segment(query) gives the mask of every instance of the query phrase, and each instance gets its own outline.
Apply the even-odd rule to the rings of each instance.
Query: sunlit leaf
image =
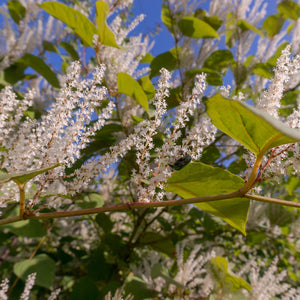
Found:
[[[173,192],[179,195],[184,199],[228,193],[238,190],[244,185],[243,179],[221,168],[216,168],[200,163],[191,163],[179,171],[174,172],[168,181],[167,191]],[[234,198],[225,200],[208,202],[206,203],[195,203],[196,206],[222,219],[245,234],[245,225],[247,220],[249,205],[249,201],[244,198]]]
[[[108,12],[109,12],[109,8],[108,4],[104,1],[97,1],[96,4],[96,20],[98,28],[98,32],[100,40],[100,41],[103,45],[112,46],[110,47],[120,48],[117,44],[113,33],[109,28],[107,25],[106,21]]]
[[[156,91],[148,75],[146,76],[141,77],[138,81],[143,89],[149,100],[154,98]]]
[[[131,97],[137,101],[146,111],[147,113],[149,112],[148,99],[143,89],[140,85],[136,80],[126,73],[122,72],[118,73],[118,92],[126,95]]]
[[[193,17],[183,17],[178,23],[178,25],[183,35],[195,38],[219,38],[218,34],[215,29],[214,29],[207,23],[197,18]]]
[[[300,130],[293,129],[287,126],[264,111],[236,100],[230,100],[225,98],[219,94],[216,94],[206,101],[207,111],[214,125],[222,131],[236,140],[257,155],[263,151],[266,151],[274,147],[284,144],[292,143],[300,141]]]
[[[211,267],[212,273],[221,288],[227,289],[231,291],[236,291],[243,288],[251,292],[251,286],[243,279],[239,277],[234,275],[229,271],[228,266],[228,262],[226,258],[217,256],[211,259]]]
[[[97,34],[97,30],[93,23],[84,15],[80,12],[71,7],[59,2],[49,1],[38,5],[42,8],[47,12],[54,17],[58,19],[74,30],[74,31],[81,39],[86,45],[93,47],[93,35]]]
[[[241,31],[245,31],[250,30],[258,34],[262,37],[263,37],[263,35],[260,30],[256,28],[256,27],[244,20],[238,20],[237,22],[238,26],[243,30]]]
[[[277,14],[278,15],[271,15],[266,18],[265,19],[262,25],[262,29],[266,30],[268,33],[268,37],[272,37],[279,33],[285,21],[285,19],[281,16]]]

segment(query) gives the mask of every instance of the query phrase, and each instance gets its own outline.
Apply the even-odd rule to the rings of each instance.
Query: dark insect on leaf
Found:
[[[175,170],[179,170],[183,168],[185,166],[190,163],[192,158],[191,157],[190,155],[186,155],[180,158],[173,164],[169,164],[169,166]]]

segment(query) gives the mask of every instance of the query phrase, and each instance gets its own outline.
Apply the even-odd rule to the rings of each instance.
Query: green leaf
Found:
[[[232,274],[228,269],[228,262],[226,258],[220,257],[215,257],[211,259],[211,268],[213,275],[221,288],[228,289],[231,291],[236,291],[243,288],[251,292],[251,286],[243,279],[239,277]]]
[[[236,191],[243,187],[244,183],[243,179],[221,168],[216,168],[200,163],[191,163],[181,170],[174,172],[168,181],[167,191],[173,192],[180,195],[183,199],[228,193]],[[235,198],[233,199],[215,201],[204,203],[194,203],[197,207],[222,219],[235,228],[245,234],[245,225],[247,220],[249,205],[249,200],[242,198]]]
[[[153,290],[149,290],[147,283],[142,279],[139,277],[131,275],[129,275],[126,279],[124,284],[124,288],[125,294],[126,296],[130,294],[135,297],[133,298],[136,299],[153,299],[157,293],[157,292]]]
[[[177,50],[174,48],[169,51],[161,54],[155,57],[152,61],[150,65],[151,70],[150,74],[150,78],[152,78],[159,75],[160,74],[160,70],[161,68],[165,68],[170,71],[174,70],[174,69],[178,68],[178,60],[177,51],[179,51],[179,49],[177,49]]]
[[[27,277],[31,274],[35,272],[37,273],[36,278],[35,285],[36,285],[50,289],[52,289],[55,278],[56,265],[54,260],[49,257],[49,256],[45,254],[41,254],[36,256],[32,259],[28,259],[20,262],[15,263],[13,268],[15,275],[19,277],[24,281],[26,281]]]
[[[25,64],[33,69],[47,80],[53,87],[57,87],[58,88],[60,87],[59,82],[55,74],[50,68],[44,61],[44,60],[37,56],[32,55],[32,54],[27,53],[18,61]]]
[[[219,50],[215,51],[208,57],[204,63],[203,67],[206,68],[222,71],[222,70],[227,68],[231,66],[234,62],[235,63],[232,53],[228,50]]]
[[[78,54],[74,47],[70,44],[65,42],[61,42],[60,45],[63,49],[64,48],[71,57],[74,60],[78,60],[80,59]]]
[[[107,3],[104,1],[97,1],[96,4],[96,20],[98,28],[98,32],[100,40],[100,41],[103,45],[112,46],[110,47],[120,48],[117,44],[113,33],[109,28],[107,25],[106,21],[107,15],[109,11],[109,7]]]
[[[189,37],[198,38],[219,38],[218,34],[215,29],[214,29],[207,23],[197,18],[193,17],[183,17],[178,23],[179,29],[181,30],[182,34]]]
[[[268,37],[272,37],[279,33],[285,21],[285,19],[281,16],[277,14],[275,15],[271,15],[267,17],[264,21],[262,25],[262,29],[266,30],[268,34]]]
[[[256,28],[256,27],[244,20],[241,20],[241,19],[237,21],[237,25],[241,28],[242,32],[249,30],[250,30],[258,34],[262,37],[263,37],[263,35],[260,30]]]
[[[40,174],[44,173],[57,167],[61,165],[62,164],[56,164],[48,167],[30,171],[17,173],[6,173],[2,171],[0,171],[0,184],[2,184],[4,183],[12,180],[19,184],[23,184]]]
[[[113,224],[110,218],[110,216],[103,213],[99,213],[96,217],[95,220],[99,226],[103,228],[104,232],[111,232],[111,231],[113,228]]]
[[[166,27],[171,31],[172,27],[172,18],[170,14],[170,11],[168,2],[164,0],[162,5],[161,14],[161,20]]]
[[[53,1],[49,1],[41,3],[39,6],[51,15],[56,18],[60,20],[68,26],[73,29],[75,33],[79,36],[86,46],[87,45],[93,47],[93,35],[97,34],[97,30],[93,23],[84,15],[80,12],[62,3],[57,2]]]
[[[154,232],[144,232],[141,236],[139,240],[139,245],[146,245],[152,247],[154,250],[162,252],[167,254],[168,256],[173,257],[176,251],[174,246],[171,240],[158,233]]]
[[[26,220],[18,222],[4,225],[1,226],[2,229],[7,229],[11,232],[18,236],[29,237],[33,238],[37,237],[41,237],[47,234],[47,232],[46,228],[43,223],[37,220]]]
[[[140,61],[140,63],[151,63],[154,58],[151,54],[152,53],[147,52],[149,53],[146,53],[145,57],[144,55],[143,57]]]
[[[294,1],[290,0],[285,0],[283,1],[282,1],[278,4],[277,8],[280,14],[285,18],[290,19],[296,21],[300,16],[300,8],[298,4]]]
[[[284,42],[278,47],[277,47],[276,51],[273,55],[273,56],[269,58],[266,62],[270,64],[275,67],[277,63],[277,59],[281,56],[282,52],[289,44],[288,42]]]
[[[102,207],[104,204],[104,198],[102,195],[95,193],[91,193],[89,194],[84,196],[83,200],[76,201],[76,203],[79,207],[84,208],[89,208]]]
[[[5,81],[6,81],[10,84],[13,85],[17,82],[24,79],[25,78],[25,74],[24,72],[27,67],[22,63],[18,61],[11,65],[2,72],[4,72],[3,76]]]
[[[264,111],[238,101],[226,99],[219,94],[216,94],[206,102],[207,112],[213,123],[216,127],[242,144],[248,149],[257,155],[274,147],[284,144],[292,143],[300,141],[300,131],[287,126]]]
[[[138,81],[143,89],[149,100],[154,98],[156,91],[148,75],[146,76],[141,77]]]
[[[168,109],[174,108],[175,107],[179,105],[182,100],[182,96],[181,95],[182,91],[182,87],[180,86],[176,86],[178,87],[172,88],[169,91],[169,95],[166,99]]]
[[[223,80],[221,74],[213,69],[207,68],[203,67],[205,68],[196,69],[188,71],[185,73],[187,77],[192,78],[197,74],[205,73],[207,76],[206,75],[206,80],[208,84],[218,86],[223,84]]]
[[[94,299],[99,299],[99,290],[96,283],[90,278],[86,276],[81,278],[80,279],[73,287],[73,290],[71,294],[70,299],[71,300]]]
[[[118,92],[126,95],[131,97],[137,101],[146,111],[148,114],[149,112],[148,99],[144,91],[137,81],[136,80],[126,73],[122,72],[118,73]]]
[[[274,77],[273,66],[271,64],[267,63],[257,63],[254,67],[252,72],[255,74],[264,78],[272,78],[273,75]]]
[[[21,20],[25,17],[26,13],[26,8],[22,5],[20,1],[14,0],[10,1],[7,1],[7,4],[8,10],[11,16],[15,23],[19,24]]]
[[[43,47],[45,51],[53,52],[55,53],[59,53],[59,52],[56,45],[48,41],[44,40],[43,43]]]

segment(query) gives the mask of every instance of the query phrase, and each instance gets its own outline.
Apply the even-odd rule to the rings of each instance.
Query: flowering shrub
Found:
[[[287,0],[277,3],[277,14],[267,15],[267,4],[262,1],[211,1],[204,7],[200,1],[162,1],[161,21],[175,41],[172,49],[153,57],[151,53],[153,43],[151,35],[136,34],[136,26],[144,20],[144,14],[131,18],[132,1],[69,2],[29,1],[8,1],[1,11],[4,23],[2,29],[0,99],[0,177],[1,233],[0,264],[2,279],[0,299],[29,299],[30,292],[38,299],[68,298],[73,299],[236,299],[296,299],[300,296],[299,283],[299,196],[298,188],[300,125],[299,94],[300,68],[299,43],[300,7],[295,1]],[[285,41],[288,32],[292,37],[289,43]],[[224,85],[231,78],[231,85]]]

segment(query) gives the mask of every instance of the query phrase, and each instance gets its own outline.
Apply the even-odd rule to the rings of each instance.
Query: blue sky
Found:
[[[161,12],[162,0],[134,0],[134,5],[133,9],[135,15],[143,13],[147,16],[142,23],[137,27],[136,32],[155,32],[157,25],[160,26],[159,34],[155,36],[155,43],[154,47],[151,52],[154,56],[169,50],[174,45],[174,41],[172,37],[166,28],[161,21]],[[277,2],[276,0],[265,0],[264,2],[268,4],[267,9],[267,15],[275,14],[277,12],[276,8]],[[206,10],[209,8],[210,0],[203,0],[200,7]],[[253,3],[256,1],[254,0]]]

